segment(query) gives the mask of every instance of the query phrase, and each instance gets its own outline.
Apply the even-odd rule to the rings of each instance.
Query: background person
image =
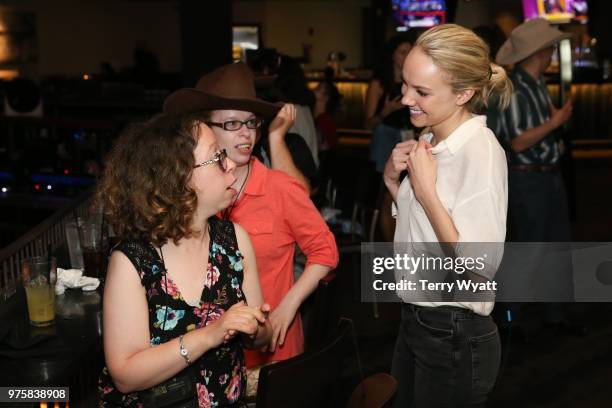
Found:
[[[329,80],[323,80],[314,90],[316,101],[314,111],[315,123],[319,137],[319,151],[320,175],[322,179],[331,178],[332,171],[331,168],[336,160],[336,150],[338,142],[337,128],[334,116],[340,106],[342,97],[334,83]]]
[[[253,74],[244,64],[231,64],[222,67],[202,77],[195,89],[185,89],[177,91],[166,99],[164,109],[173,112],[198,112],[212,128],[221,147],[226,149],[229,158],[236,163],[236,187],[238,194],[225,214],[229,219],[240,224],[248,232],[254,247],[260,273],[260,280],[265,300],[272,308],[269,319],[274,330],[268,351],[247,352],[247,366],[252,367],[293,357],[303,352],[304,338],[299,308],[302,303],[316,288],[320,279],[327,275],[338,264],[338,253],[334,237],[310,199],[308,193],[300,183],[285,173],[267,168],[258,160],[251,156],[261,118],[274,118],[269,126],[271,133],[276,131],[287,132],[290,122],[286,118],[287,104],[279,110],[279,106],[256,98]],[[294,281],[293,273],[295,248],[296,243],[306,256],[307,262],[303,273]]]
[[[402,141],[402,132],[405,132],[407,140],[414,138],[407,108],[401,103],[402,65],[406,56],[411,49],[414,42],[414,36],[412,32],[394,36],[385,44],[380,64],[376,69],[367,89],[365,111],[365,129],[372,129],[372,139],[370,145],[370,160],[374,162],[376,172],[382,174],[389,155],[396,144]],[[380,225],[384,241],[391,241],[395,223],[390,212],[392,200],[387,190],[381,185],[378,199],[380,211]]]
[[[559,140],[561,128],[571,118],[573,110],[571,98],[559,109],[553,104],[543,76],[551,61],[555,45],[565,38],[570,38],[571,34],[562,32],[551,26],[545,19],[535,19],[524,23],[513,30],[511,36],[502,46],[496,56],[496,62],[505,65],[514,64],[514,68],[510,75],[514,88],[509,108],[504,111],[489,109],[487,120],[506,150],[509,172],[509,208],[512,240],[522,242],[571,242],[571,230],[567,196],[560,167],[562,152]],[[570,321],[563,306],[558,303],[548,303],[544,305],[543,322],[545,326],[551,326],[563,334],[584,334],[585,328],[580,324]],[[570,258],[556,267],[555,280],[559,297],[573,298],[573,285]],[[518,303],[512,306],[516,321],[520,326],[522,308]],[[552,289],[548,287],[541,289],[551,294]]]

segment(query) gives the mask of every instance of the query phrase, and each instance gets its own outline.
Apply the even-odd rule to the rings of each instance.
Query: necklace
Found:
[[[250,161],[247,165],[247,173],[244,180],[241,185],[239,190],[231,204],[223,213],[223,219],[225,220],[229,220],[229,219],[231,212],[235,206],[245,185],[247,181],[250,174]]]

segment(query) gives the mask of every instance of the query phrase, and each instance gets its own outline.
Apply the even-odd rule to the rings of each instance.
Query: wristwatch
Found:
[[[187,365],[191,365],[191,360],[189,359],[189,355],[188,351],[185,347],[183,341],[183,335],[180,335],[179,338],[179,349],[180,355],[184,358]]]

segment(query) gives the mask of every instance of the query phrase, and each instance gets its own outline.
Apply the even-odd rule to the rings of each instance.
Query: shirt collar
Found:
[[[250,168],[248,177],[244,191],[244,195],[260,196],[265,194],[265,186],[267,178],[268,169],[256,158],[252,156],[250,164]]]
[[[474,130],[486,126],[486,115],[474,115],[472,118],[463,123],[452,132],[446,139],[439,143],[431,150],[432,154],[436,155],[448,150],[451,154],[455,154],[475,135],[479,133]],[[427,141],[431,141],[433,134],[429,133],[423,136]]]
[[[539,85],[540,84],[545,82],[543,77],[541,76],[540,78],[536,79],[533,77],[526,71],[520,67],[516,67],[514,70],[514,75],[515,75],[522,81],[526,83],[530,87],[535,87]]]

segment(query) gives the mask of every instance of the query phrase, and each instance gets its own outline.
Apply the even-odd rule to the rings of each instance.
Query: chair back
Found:
[[[395,394],[397,387],[397,381],[391,375],[384,373],[376,373],[365,379],[357,385],[347,403],[345,408],[383,408],[390,402]]]
[[[352,349],[349,343],[352,325],[348,319],[341,319],[336,331],[322,348],[312,352],[308,352],[290,359],[266,366],[260,369],[256,403],[256,408],[317,407],[325,407],[330,405],[333,385],[340,376],[343,357]]]
[[[309,305],[308,311],[302,314],[302,318],[304,330],[304,352],[319,350],[328,339],[335,328],[335,324],[338,320],[332,302],[333,291],[336,286],[336,280],[334,272],[319,281],[318,287],[312,295],[312,301]]]

